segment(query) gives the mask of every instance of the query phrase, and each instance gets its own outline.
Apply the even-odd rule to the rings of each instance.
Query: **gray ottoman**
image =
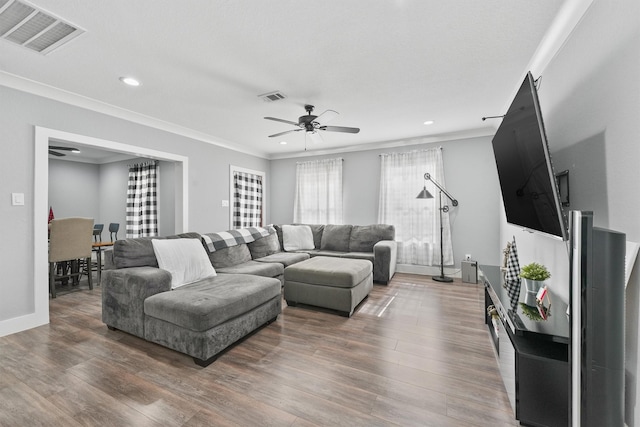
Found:
[[[350,317],[358,304],[367,297],[373,286],[372,262],[366,260],[317,256],[284,268],[284,297],[290,307],[299,303],[336,310],[345,316]]]

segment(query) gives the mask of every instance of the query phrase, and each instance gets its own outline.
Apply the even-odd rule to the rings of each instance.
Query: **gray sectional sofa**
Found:
[[[108,255],[102,279],[102,321],[112,330],[117,329],[192,356],[197,364],[206,366],[215,360],[223,350],[262,326],[275,320],[281,311],[283,274],[285,267],[315,256],[345,257],[370,260],[373,265],[373,280],[387,284],[395,272],[396,262],[396,250],[393,226],[376,225],[359,226],[311,225],[315,248],[288,252],[283,250],[282,226],[275,226],[268,235],[247,243],[234,244],[226,248],[212,251],[207,248],[204,234],[186,233],[174,236],[117,240]],[[153,239],[199,239],[217,276],[209,277],[172,289],[172,274],[160,268],[153,247]]]

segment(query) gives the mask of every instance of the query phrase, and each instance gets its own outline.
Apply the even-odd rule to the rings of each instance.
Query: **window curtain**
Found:
[[[263,225],[263,187],[262,176],[245,172],[240,172],[236,171],[234,174],[234,197],[233,220],[233,228],[254,227],[258,227]]]
[[[342,166],[343,160],[339,158],[321,160],[298,163],[296,169],[296,184],[293,221],[297,223],[316,224],[342,224],[343,220],[342,185]]]
[[[154,161],[140,164],[129,165],[129,171],[126,212],[126,237],[131,238],[156,236],[158,234],[157,205],[157,185],[158,163]]]
[[[380,193],[378,219],[381,224],[394,224],[398,246],[398,263],[420,265],[440,265],[440,231],[439,196],[443,197],[443,206],[450,203],[446,195],[442,195],[432,182],[423,180],[426,171],[445,188],[444,174],[441,148],[425,150],[385,154],[381,155]],[[443,213],[443,243],[444,265],[453,265],[453,257],[449,219],[449,213]],[[419,192],[425,186],[434,197],[430,199],[415,199]]]

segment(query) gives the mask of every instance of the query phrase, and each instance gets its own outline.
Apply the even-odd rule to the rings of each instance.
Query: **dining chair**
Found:
[[[102,242],[101,236],[104,226],[104,224],[94,224],[93,229],[93,237],[95,242]]]
[[[119,223],[110,223],[109,225],[110,239],[112,242],[118,239],[117,234],[119,230]],[[115,235],[115,240],[114,238]]]
[[[90,269],[83,269],[81,265],[91,265],[93,218],[79,218],[69,218],[55,219],[51,221],[49,245],[49,286],[52,298],[56,298],[56,281],[71,281],[78,284],[83,271],[87,272],[89,289],[93,289],[92,276]]]

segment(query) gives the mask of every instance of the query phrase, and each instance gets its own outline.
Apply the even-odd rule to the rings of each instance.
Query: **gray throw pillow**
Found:
[[[237,245],[222,249],[209,253],[209,259],[215,269],[229,267],[249,261],[251,261],[251,254],[246,243]]]
[[[277,233],[276,234],[275,229],[272,233],[255,241],[248,244],[248,245],[252,258],[255,259],[261,258],[275,253],[281,252],[280,244]]]
[[[324,226],[321,242],[321,250],[331,250],[335,251],[348,252],[352,225],[337,225],[329,224]]]

